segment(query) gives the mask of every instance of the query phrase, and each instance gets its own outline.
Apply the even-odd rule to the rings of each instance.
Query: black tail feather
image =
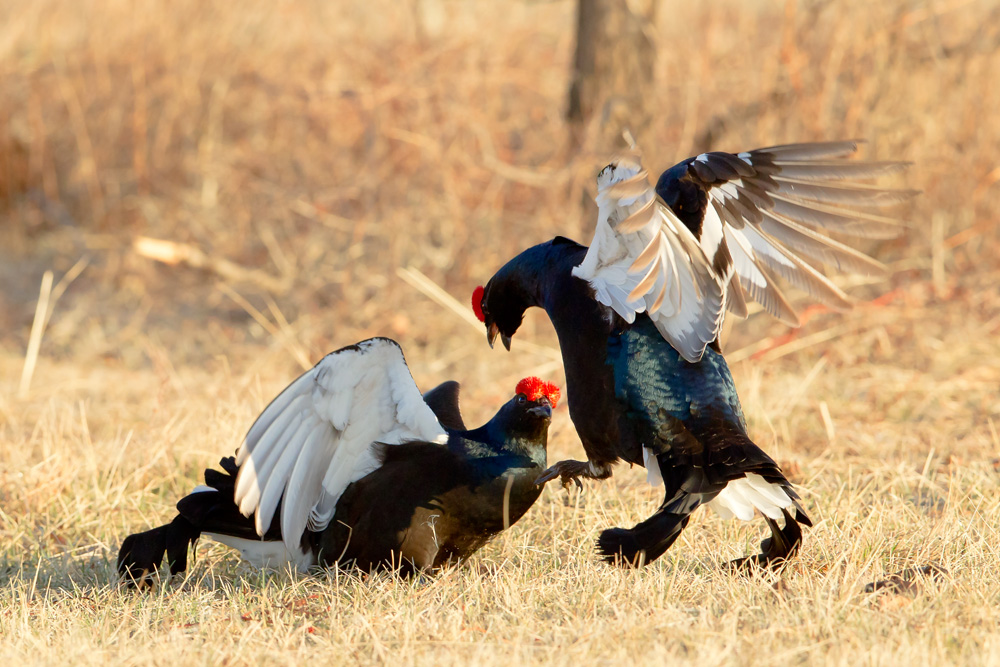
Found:
[[[203,532],[220,534],[249,539],[262,539],[257,535],[253,518],[243,516],[234,502],[235,484],[239,469],[233,457],[225,457],[220,461],[221,471],[210,469],[205,470],[205,483],[213,489],[192,493],[180,499],[177,504],[178,516],[169,524],[140,533],[129,535],[123,542],[118,555],[117,567],[120,577],[130,585],[144,587],[147,578],[157,572],[166,554],[171,575],[186,571],[188,550]],[[282,539],[279,522],[275,519],[263,539],[278,541]],[[274,516],[280,515],[280,505]]]
[[[223,493],[229,495],[231,499],[235,491],[235,483],[239,472],[239,468],[235,461],[235,457],[230,456],[221,458],[219,466],[223,469],[221,471],[209,468],[205,470],[204,477],[207,485]]]
[[[219,534],[255,540],[263,539],[257,534],[253,516],[243,516],[234,500],[236,480],[239,470],[233,457],[225,457],[219,462],[224,472],[212,469],[206,469],[205,474],[206,485],[216,490],[192,493],[182,498],[177,504],[178,512],[203,532]],[[271,525],[263,537],[264,541],[280,541],[282,536],[278,519],[281,511],[281,504],[279,500]]]
[[[756,555],[730,561],[726,566],[731,569],[744,569],[754,566],[766,569],[780,569],[796,554],[801,544],[803,537],[800,525],[812,526],[811,520],[800,508],[796,507],[794,517],[786,510],[782,510],[785,526],[780,528],[776,520],[765,517],[772,534],[761,542],[761,553]]]
[[[795,513],[794,518],[796,522],[807,527],[814,527],[812,522],[798,502],[795,502]]]

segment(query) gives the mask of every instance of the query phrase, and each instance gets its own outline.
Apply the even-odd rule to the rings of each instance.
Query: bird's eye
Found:
[[[527,400],[525,395],[523,394],[518,394],[515,399],[517,404],[520,405],[524,404]]]

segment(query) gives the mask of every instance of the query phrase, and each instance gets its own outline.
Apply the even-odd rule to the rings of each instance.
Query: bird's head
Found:
[[[478,319],[485,324],[489,344],[492,348],[498,335],[506,349],[510,349],[511,339],[521,325],[526,309],[533,307],[544,307],[547,293],[552,301],[552,291],[560,276],[569,276],[572,267],[580,262],[587,248],[565,237],[556,237],[551,240],[526,249],[510,260],[494,274],[485,286],[476,287],[472,295],[472,308]]]
[[[521,380],[516,386],[515,395],[501,410],[502,420],[509,435],[530,440],[537,440],[545,437],[551,421],[552,411],[560,399],[560,389],[554,384],[543,381],[536,377],[528,377]]]
[[[492,348],[498,335],[506,349],[510,351],[511,339],[521,325],[525,311],[531,304],[525,296],[524,291],[518,282],[511,279],[502,269],[484,286],[478,286],[474,291],[472,297],[472,307],[478,319],[485,324],[488,344]]]

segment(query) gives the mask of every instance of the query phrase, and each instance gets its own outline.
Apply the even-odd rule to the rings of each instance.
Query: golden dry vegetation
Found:
[[[264,2],[7,0],[0,28],[0,656],[10,664],[482,663],[889,664],[1000,664],[1000,231],[1000,7],[986,0],[662,3],[656,81],[638,83],[656,122],[634,129],[654,170],[705,148],[735,150],[788,141],[862,137],[867,157],[914,162],[901,184],[924,191],[906,215],[913,227],[903,239],[865,246],[891,267],[887,281],[846,279],[860,306],[843,316],[816,308],[794,333],[759,314],[735,326],[726,346],[754,438],[785,465],[815,521],[798,559],[779,575],[731,576],[716,565],[754,549],[764,525],[735,525],[701,511],[668,555],[641,571],[621,572],[596,562],[591,547],[599,529],[645,518],[658,500],[638,470],[619,469],[612,480],[569,495],[551,486],[525,518],[462,568],[410,581],[333,572],[319,577],[253,572],[221,547],[202,544],[187,577],[144,597],[117,589],[113,563],[123,536],[165,521],[205,466],[232,452],[256,414],[294,375],[332,349],[378,333],[401,341],[419,386],[460,379],[470,422],[487,418],[527,373],[562,380],[554,336],[542,313],[530,315],[510,354],[490,350],[464,311],[468,294],[508,257],[559,232],[585,242],[591,233],[593,176],[610,150],[596,121],[573,151],[562,116],[573,43],[573,2]],[[551,430],[550,460],[583,455],[563,407]],[[940,572],[879,593],[864,592],[869,582],[931,564]],[[465,317],[430,297],[436,287],[455,297]]]

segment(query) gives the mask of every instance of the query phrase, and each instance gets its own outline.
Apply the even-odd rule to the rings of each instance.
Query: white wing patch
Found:
[[[776,520],[782,518],[781,510],[793,505],[794,501],[782,486],[768,482],[762,476],[747,472],[746,477],[730,481],[720,494],[707,504],[724,519],[737,518],[744,521],[752,520],[756,509],[769,518]]]
[[[598,302],[612,309],[627,322],[634,322],[637,313],[646,312],[664,337],[689,361],[699,360],[706,345],[717,337],[725,305],[723,277],[715,276],[703,247],[690,231],[662,201],[657,198],[636,153],[630,153],[604,169],[598,177],[598,220],[594,238],[583,261],[572,272],[574,276],[588,281]],[[723,230],[720,220],[709,235],[721,239]]]
[[[594,238],[583,261],[572,274],[589,282],[597,300],[631,324],[640,312],[646,312],[666,339],[690,362],[699,361],[707,344],[718,337],[726,308],[743,317],[747,314],[744,291],[778,319],[797,327],[798,318],[772,273],[808,292],[810,296],[838,310],[851,307],[847,295],[805,260],[814,260],[845,270],[876,274],[885,270],[877,261],[825,234],[829,232],[861,238],[894,238],[905,228],[894,219],[873,213],[872,209],[911,201],[917,191],[883,189],[863,181],[899,171],[906,165],[896,162],[864,162],[845,159],[857,150],[857,143],[851,141],[774,146],[736,154],[708,152],[676,166],[689,169],[681,175],[675,172],[665,184],[665,193],[680,193],[680,188],[698,188],[707,199],[701,220],[689,228],[651,186],[635,147],[598,174],[598,217]],[[674,207],[683,205],[664,194]]]
[[[280,569],[289,564],[294,565],[300,572],[307,572],[315,563],[315,559],[312,553],[307,553],[297,549],[291,552],[285,542],[273,541],[253,540],[215,533],[203,533],[208,537],[238,551],[243,559],[259,569],[267,568]]]
[[[872,208],[904,203],[915,197],[917,191],[884,189],[858,181],[896,172],[906,165],[896,162],[863,162],[844,159],[858,150],[855,141],[771,146],[730,156],[720,153],[703,154],[694,159],[713,177],[704,182],[709,200],[702,235],[704,243],[711,211],[718,214],[725,229],[725,240],[733,259],[733,266],[743,288],[772,315],[795,327],[799,319],[768,270],[802,289],[812,297],[836,309],[847,309],[851,305],[845,293],[798,255],[845,270],[873,274],[884,273],[885,267],[866,255],[822,233],[829,231],[860,238],[894,238],[905,229],[896,220],[870,212]],[[729,160],[734,157],[750,167],[749,171]]]
[[[255,513],[255,529],[262,537],[271,524],[280,501],[281,505],[280,523],[286,551],[301,555],[300,540],[307,527],[315,532],[324,529],[333,517],[338,500],[348,485],[375,470],[379,464],[372,447],[374,443],[397,444],[414,440],[447,443],[447,435],[420,394],[410,374],[398,343],[386,338],[373,338],[330,354],[288,386],[256,419],[235,459],[240,468],[236,484],[235,501],[244,517]]]

